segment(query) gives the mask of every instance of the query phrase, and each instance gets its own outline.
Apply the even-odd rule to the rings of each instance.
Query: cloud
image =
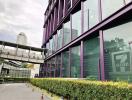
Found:
[[[7,36],[7,41],[13,42],[12,41],[16,42],[16,35],[20,33],[20,32],[24,32],[27,36],[28,40],[28,45],[34,46],[41,47],[42,43],[43,30],[44,16],[44,12],[47,6],[48,2],[48,0],[0,0],[0,34],[0,40],[2,37],[6,38]],[[9,34],[10,38],[8,36]]]

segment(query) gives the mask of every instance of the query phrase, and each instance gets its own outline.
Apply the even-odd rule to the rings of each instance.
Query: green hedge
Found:
[[[45,78],[41,79],[39,78],[37,79],[32,79],[30,80],[31,84],[32,84],[42,89],[48,90],[48,91],[56,94],[62,96],[66,97],[70,97],[70,100],[102,100],[132,100],[132,90],[128,88],[128,84],[124,82],[105,82],[97,81],[79,80],[67,79]]]

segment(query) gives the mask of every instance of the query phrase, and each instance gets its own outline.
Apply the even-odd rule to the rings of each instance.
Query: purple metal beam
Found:
[[[68,65],[69,69],[69,77],[71,77],[71,48],[69,48],[69,67]]]
[[[66,13],[65,14],[66,10],[66,0],[64,0],[64,4],[63,11],[63,17],[64,17]]]
[[[54,17],[53,28],[53,32],[55,29],[55,24],[56,16],[55,18],[56,10],[55,8],[54,10]]]
[[[62,34],[61,32],[62,36],[62,48],[64,45],[64,29],[62,24]]]
[[[54,72],[55,75],[54,76],[56,77],[56,73],[57,67],[56,69],[57,61],[57,57],[55,57],[55,74]]]
[[[57,26],[60,22],[60,18],[61,6],[61,1],[59,0],[58,11],[58,19]]]
[[[102,20],[102,7],[101,3],[102,5],[101,0],[98,0],[98,10],[99,14],[98,12],[99,22],[103,21]]]
[[[59,23],[57,22],[56,28],[52,34],[55,34],[55,32],[58,30],[59,27],[64,23],[65,20],[68,16],[70,16],[71,13],[74,9],[79,4],[81,0],[79,0],[73,6],[66,15]],[[48,42],[48,40],[43,45],[45,45]],[[48,39],[52,37],[50,37]],[[57,17],[56,20],[57,20]],[[57,9],[59,11],[59,10]],[[56,12],[57,13],[57,12]],[[58,15],[58,14],[57,14]]]
[[[108,23],[113,21],[115,19],[129,11],[132,10],[132,2],[130,3],[126,6],[116,12],[112,15],[102,21],[86,32],[79,36],[75,39],[66,45],[62,48],[57,51],[52,55],[46,58],[45,60],[47,60],[53,57],[57,54],[61,52],[70,47],[76,43],[81,42],[79,41],[85,40],[83,39],[96,31],[100,29],[104,26],[108,24]]]
[[[80,70],[81,72],[80,77],[83,78],[84,73],[83,75],[84,70],[83,72],[84,68],[83,69],[84,65],[83,62],[84,64],[83,59],[84,61],[83,57],[84,59],[83,55],[84,51],[83,53],[83,47],[84,49],[83,45],[83,41],[81,41],[80,52],[81,56],[80,54]]]
[[[81,41],[80,52],[80,72],[81,70],[80,74],[81,72],[80,77],[83,78],[84,73],[83,75],[84,70],[83,72],[84,68],[84,58],[83,60],[84,56],[83,58],[84,54],[83,49],[84,49],[83,45],[83,41]],[[82,35],[84,31],[84,6],[82,1],[81,3],[81,31]]]
[[[51,14],[56,6],[59,0],[56,0],[57,2],[55,2],[52,8],[48,13],[47,18],[46,18],[44,23],[46,23],[48,20]],[[45,13],[45,15],[47,11],[46,9]],[[49,6],[49,5],[48,4],[48,6]],[[47,8],[48,8],[48,7],[47,6]]]
[[[63,58],[62,57],[63,57],[61,52],[61,61],[60,64],[61,62],[60,71],[60,77],[62,77],[62,62]]]
[[[101,72],[101,78],[104,82],[105,78],[105,74],[104,61],[104,43],[103,32],[101,31],[99,31],[100,39],[100,58]]]

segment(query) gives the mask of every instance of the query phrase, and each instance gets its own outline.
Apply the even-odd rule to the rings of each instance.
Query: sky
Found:
[[[43,31],[44,17],[44,13],[48,3],[48,0],[0,0],[0,40],[12,42],[16,43],[16,39],[17,35],[21,32],[24,32],[26,35],[28,40],[28,44],[27,45],[38,47],[41,47],[42,43]]]

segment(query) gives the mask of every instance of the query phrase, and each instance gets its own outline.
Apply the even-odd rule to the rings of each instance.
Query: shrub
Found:
[[[40,79],[41,78],[37,79],[31,79],[30,82],[34,85],[42,89],[48,90],[48,91],[56,94],[62,96],[66,97],[70,97],[70,100],[75,100],[75,97],[78,100],[132,100],[132,90],[128,88],[128,84],[124,82],[106,82],[98,81],[80,80],[70,80],[66,79],[50,78],[46,78]]]

